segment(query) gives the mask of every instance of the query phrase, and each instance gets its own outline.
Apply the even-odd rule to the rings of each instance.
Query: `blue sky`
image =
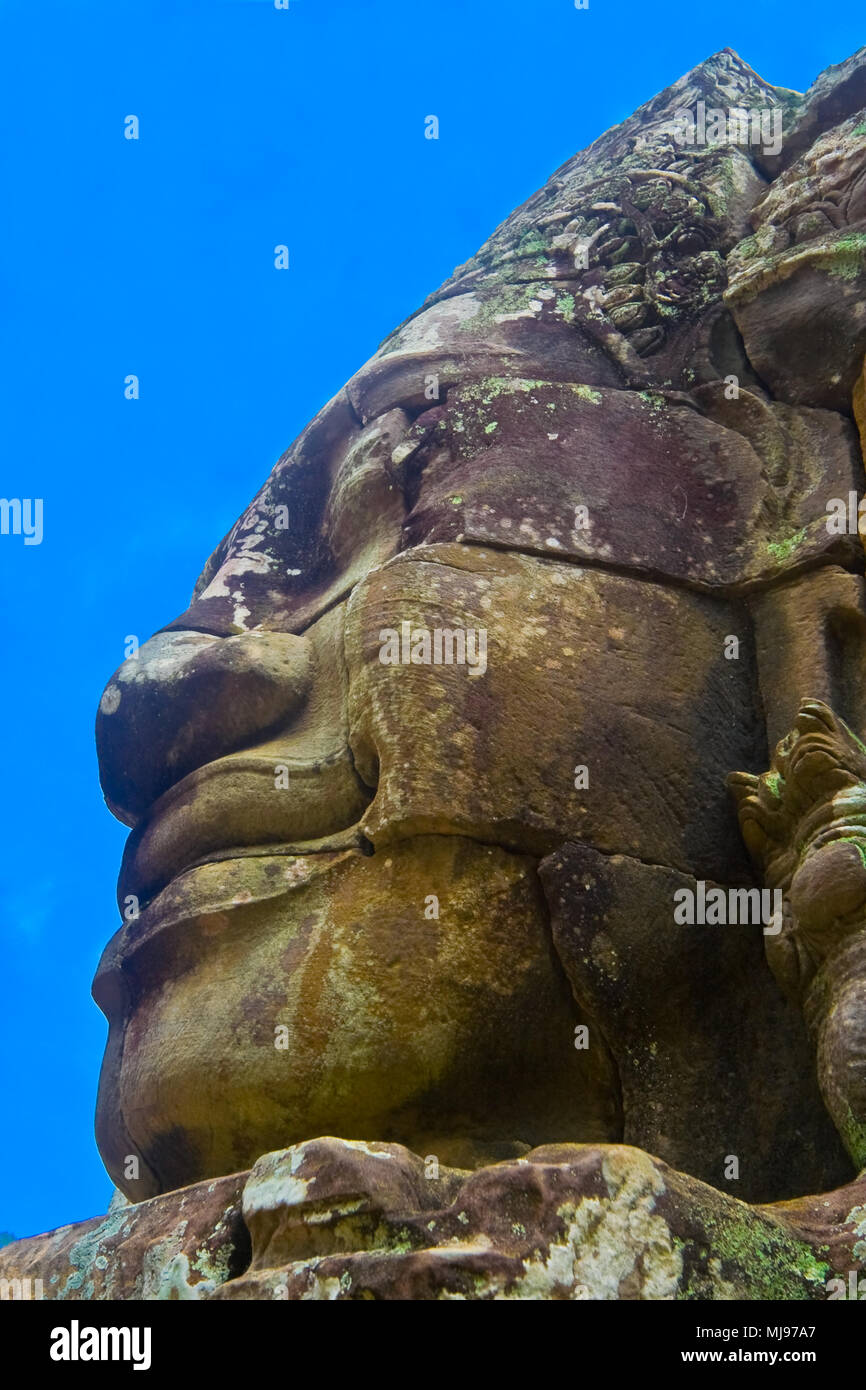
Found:
[[[88,993],[99,952],[118,924],[113,888],[125,833],[104,807],[98,784],[92,727],[98,698],[131,633],[143,640],[185,608],[201,565],[300,429],[406,316],[570,155],[714,51],[731,45],[770,82],[800,89],[859,46],[855,7],[794,3],[595,0],[582,12],[569,0],[364,0],[291,0],[288,12],[260,0],[0,0],[0,141],[2,330],[0,496],[44,498],[44,540],[38,547],[0,536],[3,678],[0,1072],[4,1125],[0,1154],[0,1227],[23,1236],[102,1212],[112,1193],[93,1141],[93,1107],[106,1025]],[[140,377],[140,400],[125,401],[122,382],[129,372]],[[273,247],[290,246],[291,270],[273,270]],[[140,117],[140,140],[122,138],[129,113]],[[427,114],[440,117],[440,140],[424,140]]]

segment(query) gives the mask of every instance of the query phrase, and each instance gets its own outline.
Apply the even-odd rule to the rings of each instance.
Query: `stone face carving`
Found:
[[[854,85],[847,70],[828,124],[768,182],[767,158],[749,146],[679,144],[678,113],[691,106],[765,108],[798,129],[815,115],[808,99],[768,86],[730,51],[717,55],[567,164],[381,347],[290,449],[203,571],[190,606],[112,677],[96,726],[104,787],[111,808],[131,826],[118,897],[140,907],[107,948],[94,989],[111,1025],[98,1106],[98,1140],[112,1176],[132,1200],[253,1164],[262,1152],[327,1133],[402,1144],[452,1165],[476,1166],[551,1143],[633,1141],[703,1180],[759,1202],[832,1186],[850,1172],[813,1079],[806,1026],[760,963],[759,934],[674,927],[671,895],[684,885],[754,883],[724,786],[731,768],[758,773],[805,695],[819,697],[865,728],[862,551],[856,534],[827,527],[827,498],[859,491],[863,471],[856,429],[832,392],[769,391],[752,363],[746,298],[760,306],[777,281],[754,270],[768,254],[760,227],[795,221],[804,246],[808,180],[857,222]],[[382,634],[484,634],[484,663],[385,660]],[[843,311],[846,405],[864,350]],[[668,1016],[674,999],[691,1019],[688,1064]],[[822,272],[829,314],[855,281]],[[591,883],[569,901],[556,889],[558,871]],[[742,1176],[725,1178],[725,1154],[743,1149]],[[843,155],[830,169],[825,153],[839,129]],[[572,1046],[579,1028],[590,1029],[591,1047]],[[735,997],[738,1021],[713,1001]]]
[[[96,1134],[110,1175],[133,1204],[248,1169],[242,1207],[253,1250],[249,1270],[200,1291],[206,1297],[827,1297],[827,1279],[863,1263],[866,1078],[862,1009],[866,754],[847,728],[866,730],[866,599],[858,528],[827,526],[829,499],[860,496],[864,429],[866,49],[803,96],[767,84],[725,49],[572,159],[398,330],[303,432],[206,565],[189,607],[112,676],[99,706],[97,736],[106,801],[131,829],[117,895],[126,919],[104,953],[93,991],[111,1025],[99,1092]],[[694,106],[761,109],[783,122],[781,148],[681,143],[677,121]],[[676,920],[675,903],[717,891],[781,890],[785,925]],[[733,768],[744,842],[725,785]],[[768,749],[794,725],[768,774]]]

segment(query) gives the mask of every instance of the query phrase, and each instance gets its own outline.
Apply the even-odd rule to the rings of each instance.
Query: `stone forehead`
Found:
[[[446,408],[440,443],[454,443],[460,430],[458,398],[501,378],[568,383],[603,399],[605,455],[617,456],[620,415],[632,413],[652,434],[654,393],[661,392],[655,414],[675,431],[686,412],[705,414],[705,448],[713,451],[712,425],[753,458],[728,479],[745,497],[735,517],[703,514],[692,476],[669,451],[667,493],[649,506],[663,528],[678,525],[684,495],[694,533],[685,546],[692,554],[672,565],[651,553],[645,566],[709,589],[770,581],[776,569],[811,564],[824,516],[802,501],[802,466],[786,472],[767,457],[766,440],[772,434],[776,458],[815,450],[804,437],[845,431],[845,423],[815,412],[795,422],[781,418],[784,407],[751,406],[725,413],[721,400],[672,401],[676,388],[701,392],[733,370],[744,387],[755,385],[723,296],[743,330],[749,307],[740,312],[743,287],[762,280],[778,239],[775,222],[823,200],[832,182],[856,182],[862,151],[851,109],[863,87],[861,53],[804,96],[766,83],[734,52],[723,49],[570,159],[392,334],[283,455],[254,501],[211,557],[196,587],[193,607],[170,626],[197,626],[223,635],[256,627],[263,616],[298,632],[374,566],[426,537],[406,488],[436,441],[420,439],[438,399]],[[708,110],[776,113],[787,135],[784,150],[776,157],[753,145],[682,145],[677,138],[679,114],[701,104]],[[535,497],[533,507],[507,489],[489,522],[514,527],[507,541],[515,548],[569,553],[567,516],[552,516],[549,499]],[[626,487],[615,501],[598,493],[618,542],[575,551],[580,557],[644,568],[627,518],[629,482],[642,486],[639,462],[625,458]],[[540,457],[512,420],[491,418],[484,421],[488,434],[462,471],[468,479],[508,444],[526,452],[527,473],[533,477]],[[578,483],[586,462],[573,430],[568,460],[560,413],[546,433],[561,476]],[[505,540],[486,531],[448,500],[438,538]],[[731,525],[756,553],[718,565],[708,550],[727,546]],[[851,480],[857,444],[846,438],[830,471],[842,490]],[[588,246],[586,266],[574,264],[579,246]],[[350,532],[360,549],[348,566]],[[589,423],[585,449],[597,449]]]

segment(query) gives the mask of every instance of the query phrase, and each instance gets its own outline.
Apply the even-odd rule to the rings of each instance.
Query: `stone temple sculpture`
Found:
[[[725,49],[572,159],[406,322],[307,427],[207,564],[189,606],[112,676],[98,709],[97,738],[106,801],[130,831],[119,884],[122,925],[105,950],[93,991],[110,1024],[96,1115],[100,1151],[121,1196],[107,1216],[7,1247],[0,1275],[39,1278],[52,1298],[828,1298],[866,1256],[866,746],[866,597],[858,522],[866,431],[866,50],[822,75],[806,96],[771,86]]]

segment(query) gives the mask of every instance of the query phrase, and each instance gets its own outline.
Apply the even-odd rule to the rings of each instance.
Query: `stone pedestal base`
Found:
[[[208,1299],[311,1300],[377,1299],[810,1300],[845,1297],[866,1265],[866,1176],[831,1193],[768,1206],[748,1206],[628,1145],[550,1145],[473,1172],[444,1168],[397,1145],[348,1141],[324,1137],[262,1156],[250,1172],[204,1182],[134,1205],[116,1206],[105,1216],[16,1242],[0,1251],[0,1286],[4,1297],[32,1296],[39,1278],[44,1298],[63,1300]]]

